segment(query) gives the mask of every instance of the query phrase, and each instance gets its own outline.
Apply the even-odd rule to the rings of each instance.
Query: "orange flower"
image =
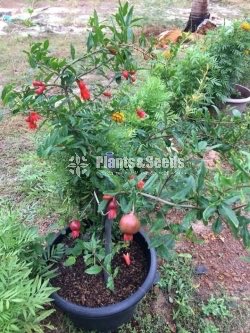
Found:
[[[116,112],[114,113],[113,113],[111,117],[113,121],[120,123],[124,122],[125,118],[124,114],[121,112]]]
[[[240,26],[241,29],[246,31],[250,31],[250,23],[246,21],[244,21]]]

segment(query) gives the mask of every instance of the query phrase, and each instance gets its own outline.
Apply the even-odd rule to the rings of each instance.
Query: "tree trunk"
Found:
[[[189,18],[189,19],[185,28],[184,31],[187,32],[189,31],[194,32],[198,29],[197,28],[204,20],[209,18],[210,16],[209,11],[208,13],[209,0],[193,0],[192,3],[191,12]]]

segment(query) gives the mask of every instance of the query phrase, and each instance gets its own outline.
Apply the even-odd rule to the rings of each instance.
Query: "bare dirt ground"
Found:
[[[66,34],[67,33],[80,34],[86,31],[89,16],[93,13],[93,8],[97,8],[102,17],[105,18],[108,14],[112,13],[117,6],[117,1],[113,0],[102,1],[100,0],[92,0],[84,1],[80,0],[44,1],[36,1],[32,7],[29,1],[2,0],[0,3],[0,35],[6,35],[13,33],[23,36],[29,35],[36,36],[43,34],[50,33]],[[136,13],[148,18],[148,23],[153,23],[158,18],[160,26],[164,26],[168,22],[173,24],[175,22],[185,22],[189,15],[190,9],[190,5],[188,1],[179,1],[177,6],[170,1],[163,2],[155,0],[136,1],[132,1],[135,6]],[[239,6],[239,1],[232,1],[225,7],[223,2],[219,1],[215,1],[211,3],[211,19],[217,24],[224,24],[230,19],[234,19],[243,15],[247,15],[250,9],[249,1],[242,1]],[[28,7],[33,9],[32,14],[28,13]],[[165,19],[162,18],[164,12]],[[5,17],[9,15],[9,20]],[[153,16],[149,15],[150,11]]]

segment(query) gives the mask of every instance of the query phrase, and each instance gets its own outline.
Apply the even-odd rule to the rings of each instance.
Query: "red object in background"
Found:
[[[27,122],[30,129],[36,129],[37,127],[37,121],[41,119],[41,117],[37,112],[33,111],[31,111],[29,115],[26,119],[26,123]]]
[[[45,83],[41,81],[33,81],[33,83],[32,83],[34,87],[38,88],[36,90],[35,88],[35,93],[39,95],[43,93],[45,91],[46,87]]]
[[[81,98],[85,100],[90,100],[90,92],[88,88],[84,82],[83,80],[77,80],[77,84],[80,90]]]
[[[139,118],[144,118],[148,115],[146,113],[143,109],[138,109],[140,108],[136,109],[136,113]]]
[[[136,184],[137,189],[141,190],[142,189],[143,189],[145,184],[143,180],[139,180],[141,181],[138,181],[137,186]]]
[[[112,97],[112,93],[108,91],[104,91],[103,94],[106,98],[107,97],[111,98]]]
[[[122,71],[122,75],[127,81],[129,77],[129,72],[127,70],[123,70],[125,71]]]
[[[131,261],[130,254],[128,253],[124,254],[123,253],[123,257],[125,262],[127,266],[131,265]]]

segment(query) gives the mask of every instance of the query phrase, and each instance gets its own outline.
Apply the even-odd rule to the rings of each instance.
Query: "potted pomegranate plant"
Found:
[[[88,36],[86,53],[79,55],[74,46],[70,47],[70,57],[61,58],[50,53],[48,40],[32,44],[30,50],[26,51],[32,71],[32,79],[20,88],[10,84],[3,89],[2,100],[12,109],[13,113],[22,112],[26,114],[25,120],[29,129],[34,132],[39,126],[44,129],[44,138],[38,148],[38,155],[43,158],[60,159],[61,163],[65,163],[65,172],[70,175],[68,182],[70,197],[78,207],[77,212],[66,221],[67,227],[58,234],[50,245],[50,249],[60,243],[65,247],[64,256],[55,264],[59,274],[51,282],[54,287],[59,287],[59,291],[53,294],[54,302],[78,327],[100,331],[111,331],[130,319],[138,303],[154,283],[157,270],[155,248],[161,257],[168,258],[180,233],[192,234],[191,222],[202,219],[206,225],[211,218],[214,222],[213,229],[218,233],[222,228],[222,222],[228,224],[236,237],[241,237],[246,246],[250,245],[249,220],[240,214],[241,207],[248,207],[249,187],[249,164],[243,151],[240,155],[232,154],[235,173],[226,178],[219,170],[212,178],[200,156],[209,143],[201,140],[204,136],[200,128],[176,111],[171,101],[178,93],[166,88],[161,78],[146,70],[149,58],[156,62],[152,49],[143,36],[136,38],[132,29],[138,26],[139,19],[133,17],[133,6],[119,4],[118,11],[112,17],[111,22],[101,22],[96,12],[90,19],[91,30]],[[171,207],[181,208],[184,213],[183,222],[170,224],[165,215]],[[139,80],[136,52],[143,56],[139,63],[144,70],[144,80]],[[212,146],[222,146],[217,140],[218,135],[214,135]],[[189,161],[191,155],[195,162],[184,165],[182,157]],[[147,237],[140,227],[147,224]]]
[[[22,87],[6,86],[2,95],[3,101],[11,107],[14,112],[25,112],[28,127],[32,132],[46,124],[48,135],[37,151],[40,157],[47,158],[52,155],[58,156],[66,161],[65,170],[72,173],[70,185],[73,198],[79,206],[79,218],[72,220],[66,229],[61,232],[50,245],[50,249],[60,243],[65,245],[65,256],[56,265],[59,274],[51,283],[61,289],[52,295],[56,305],[73,320],[77,327],[102,331],[111,331],[130,319],[138,302],[142,299],[154,283],[157,268],[155,250],[151,248],[147,237],[141,229],[141,225],[136,213],[138,193],[146,183],[145,176],[149,185],[155,177],[146,172],[142,172],[140,167],[131,170],[128,166],[107,166],[105,158],[110,157],[110,150],[117,156],[126,158],[131,156],[131,144],[133,145],[132,154],[138,147],[138,140],[134,134],[141,128],[151,136],[155,126],[148,121],[149,116],[136,102],[132,107],[126,103],[126,92],[130,86],[136,84],[137,64],[133,56],[135,50],[145,56],[150,56],[150,50],[142,49],[140,44],[136,44],[133,28],[138,26],[139,18],[133,18],[133,7],[120,3],[111,23],[100,22],[96,11],[90,19],[91,31],[88,36],[86,54],[78,56],[75,48],[71,45],[69,59],[57,57],[50,53],[49,41],[34,43],[27,53],[29,63],[34,73],[33,80]],[[145,43],[144,38],[140,36],[140,42]],[[156,122],[156,117],[152,115],[151,120]],[[121,139],[125,142],[121,149]],[[120,82],[122,89],[116,87]]]

